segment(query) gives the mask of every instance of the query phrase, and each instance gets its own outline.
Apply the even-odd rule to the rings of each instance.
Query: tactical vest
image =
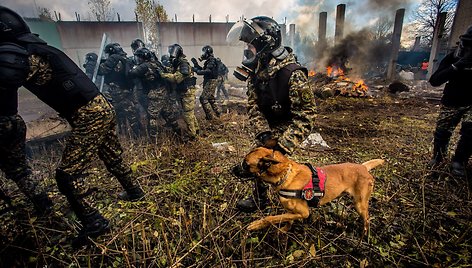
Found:
[[[203,68],[203,69],[207,69],[207,68],[211,70],[211,73],[205,74],[204,77],[205,80],[212,79],[217,79],[218,77],[218,64],[216,58],[212,57],[209,58],[209,59],[205,61]],[[210,63],[212,66],[212,68],[211,69],[207,67]]]
[[[43,66],[50,69],[41,71],[51,72],[53,76],[42,79],[34,74],[28,78],[24,85],[25,87],[62,116],[68,119],[81,107],[99,94],[99,90],[96,86],[78,66],[67,56],[61,51],[49,45],[37,44],[29,44],[26,48],[30,55],[37,55],[48,63]]]
[[[118,59],[117,65],[113,66],[113,70],[111,72],[104,75],[105,83],[108,84],[112,84],[112,83],[117,85],[122,89],[128,89],[130,84],[130,81],[128,81],[127,74],[127,69],[129,69],[128,64],[129,64],[127,58],[124,56],[115,54],[111,56],[118,58],[116,59]]]
[[[257,102],[259,109],[270,123],[291,120],[292,116],[290,108],[291,108],[291,103],[289,95],[289,80],[293,72],[297,70],[301,70],[306,74],[308,73],[307,69],[295,63],[291,63],[278,71],[268,82],[268,87],[259,87],[257,80],[255,84],[256,88]]]

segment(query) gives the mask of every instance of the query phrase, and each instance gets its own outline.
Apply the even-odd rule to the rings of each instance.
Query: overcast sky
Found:
[[[247,19],[261,14],[272,17],[279,22],[295,23],[298,31],[312,33],[317,30],[319,12],[328,11],[328,30],[334,28],[334,24],[336,5],[341,3],[346,4],[346,25],[354,30],[374,23],[379,17],[388,16],[394,18],[395,10],[399,8],[406,8],[406,14],[405,20],[409,20],[409,14],[421,0],[347,0],[343,1],[333,0],[213,0],[163,0],[158,2],[163,5],[171,19],[177,14],[177,21],[192,21],[193,14],[196,21],[208,21],[211,14],[212,21],[223,22],[228,14],[230,21],[237,21],[243,14]],[[37,11],[40,6],[61,14],[62,20],[75,20],[75,12],[79,13],[83,21],[90,19],[90,8],[87,0],[0,0],[0,4],[8,7],[26,17],[37,17]],[[121,20],[134,20],[134,14],[135,0],[111,0],[111,6],[120,16]]]

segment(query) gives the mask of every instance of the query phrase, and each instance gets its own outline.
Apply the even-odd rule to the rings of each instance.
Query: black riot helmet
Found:
[[[174,58],[177,59],[183,56],[183,48],[178,44],[173,44],[168,47],[168,51],[170,59]]]
[[[0,42],[18,42],[18,41],[26,43],[47,43],[36,35],[31,33],[29,26],[26,23],[21,16],[12,10],[7,8],[3,6],[0,6]]]
[[[131,46],[133,53],[134,55],[134,53],[138,48],[142,48],[146,46],[145,45],[144,42],[140,39],[135,39],[131,42]]]
[[[28,52],[22,47],[16,44],[12,43],[4,42],[6,43],[0,43],[0,73],[2,74],[0,77],[0,88],[15,89],[21,86],[25,81],[28,75],[29,71],[29,67]]]
[[[120,45],[121,44],[115,43],[109,43],[111,44],[107,44],[104,49],[104,52],[109,55],[118,54],[122,55],[125,54],[125,53]]]
[[[170,66],[170,59],[169,55],[165,54],[161,56],[161,63],[165,66],[167,67]]]
[[[459,37],[460,41],[456,50],[455,56],[458,58],[465,58],[472,59],[472,25],[470,26],[469,26],[465,33]]]
[[[244,50],[242,63],[244,68],[251,72],[255,70],[257,66],[259,58],[264,57],[270,54],[276,59],[281,60],[285,58],[288,54],[287,50],[282,45],[282,38],[280,25],[274,19],[264,16],[258,16],[249,20],[245,19],[234,24],[227,35],[227,42],[235,44],[241,41],[246,42],[247,48]]]
[[[200,59],[201,60],[205,60],[209,58],[211,56],[213,56],[213,48],[211,46],[207,45],[203,47],[202,48],[202,53]]]
[[[96,62],[98,58],[98,55],[96,53],[92,52],[88,53],[85,56],[85,60],[86,64],[88,62]]]
[[[281,29],[278,23],[271,18],[264,16],[258,16],[248,20],[245,19],[236,23],[230,30],[227,35],[228,42],[233,43],[238,41],[242,41],[255,47],[258,53],[270,53],[279,48],[281,45],[282,40]]]
[[[150,61],[153,57],[152,52],[147,49],[148,48],[142,47],[140,48],[138,48],[134,53],[135,58],[136,57],[138,65],[139,64],[146,61]]]

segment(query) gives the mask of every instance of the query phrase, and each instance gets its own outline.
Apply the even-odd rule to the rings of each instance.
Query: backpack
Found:
[[[217,65],[218,75],[227,75],[228,71],[228,69],[226,65],[222,62],[220,58],[217,58],[216,61],[217,61]]]

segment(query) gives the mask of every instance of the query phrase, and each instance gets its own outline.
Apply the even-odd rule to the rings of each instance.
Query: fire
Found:
[[[330,77],[343,77],[344,75],[344,71],[340,68],[336,66],[328,66],[327,69],[327,75]]]
[[[308,76],[311,77],[315,76],[316,72],[314,70],[310,70],[308,73]]]
[[[368,88],[363,79],[356,80],[352,80],[348,77],[346,75],[342,69],[336,66],[329,66],[326,68],[327,76],[334,78],[337,83],[343,88],[338,89],[341,95],[346,96],[352,96],[359,97],[367,95]]]

